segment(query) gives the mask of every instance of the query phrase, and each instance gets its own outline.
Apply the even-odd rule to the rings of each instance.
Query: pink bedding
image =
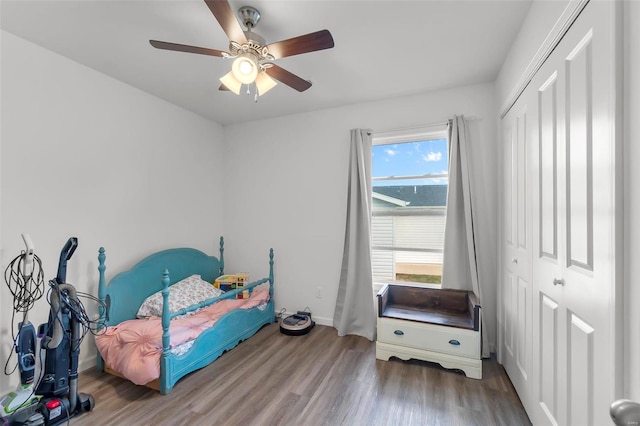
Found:
[[[105,332],[96,336],[96,345],[106,364],[111,368],[138,385],[144,385],[160,377],[160,356],[162,352],[162,326],[160,317],[145,318],[125,321],[115,326],[107,327]],[[170,326],[170,344],[172,348],[193,340],[205,330],[213,326],[222,315],[234,309],[250,309],[269,301],[269,290],[256,288],[249,299],[234,299],[222,300],[202,309],[193,315],[172,320]]]

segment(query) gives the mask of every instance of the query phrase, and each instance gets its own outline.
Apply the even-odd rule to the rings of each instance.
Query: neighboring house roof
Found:
[[[446,206],[447,192],[447,185],[409,185],[405,186],[376,186],[372,188],[373,192],[373,197],[381,201],[386,201],[397,206],[401,206],[402,201],[407,202],[406,207],[442,206]],[[383,197],[390,197],[389,201]]]
[[[408,202],[389,196],[382,194],[379,193],[374,190],[372,194],[372,196],[375,200],[379,200],[386,203],[401,207],[406,207],[408,204]]]

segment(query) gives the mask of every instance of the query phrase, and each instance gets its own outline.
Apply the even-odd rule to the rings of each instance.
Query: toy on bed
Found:
[[[249,282],[249,275],[246,273],[237,273],[239,274],[222,275],[215,279],[213,284],[215,288],[225,291],[233,290],[241,287],[245,287]],[[241,299],[249,297],[250,291],[244,288],[244,292],[238,293],[237,298]]]
[[[224,274],[224,239],[220,237],[220,259],[191,248],[168,249],[151,255],[140,261],[129,270],[116,274],[107,285],[105,279],[105,249],[99,248],[99,298],[108,306],[108,310],[100,313],[107,328],[96,336],[98,351],[97,369],[125,378],[136,384],[145,385],[168,395],[180,378],[211,363],[223,353],[252,336],[265,325],[274,322],[275,317],[273,297],[273,248],[269,253],[269,276],[224,293],[212,285],[215,279]],[[249,299],[237,298],[237,294],[251,289]]]

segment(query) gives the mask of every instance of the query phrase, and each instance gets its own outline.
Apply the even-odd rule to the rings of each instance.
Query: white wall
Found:
[[[625,97],[625,142],[624,146],[625,168],[625,234],[628,238],[625,243],[625,291],[625,323],[627,327],[625,331],[625,374],[626,382],[623,396],[640,402],[640,261],[640,224],[638,220],[640,216],[640,171],[640,143],[640,124],[637,119],[640,115],[640,43],[640,1],[624,1],[624,33],[625,87],[624,91]]]
[[[481,226],[479,251],[482,283],[490,289],[488,300],[482,301],[491,343],[495,342],[496,278],[496,114],[492,84],[484,84],[320,111],[225,127],[225,150],[227,184],[224,201],[226,205],[227,272],[248,267],[251,274],[262,275],[266,268],[266,251],[269,246],[275,249],[275,291],[276,307],[294,311],[309,307],[318,322],[331,325],[340,274],[344,239],[349,132],[350,128],[370,128],[376,131],[443,122],[457,113],[474,119],[470,123],[473,151],[471,157],[476,159],[474,171],[485,190],[478,198]],[[321,289],[321,298],[316,298],[317,288]]]
[[[67,280],[83,292],[97,295],[97,252],[100,245],[107,249],[107,277],[133,264],[135,260],[160,249],[181,246],[196,247],[213,254],[217,253],[218,239],[225,229],[222,211],[222,158],[223,128],[218,125],[2,31],[1,48],[2,57],[1,90],[2,114],[0,172],[2,213],[0,225],[3,232],[0,241],[2,270],[24,247],[20,233],[29,233],[43,264],[46,280],[55,277],[60,251],[69,237],[78,236],[79,246],[68,265]],[[12,307],[6,284],[0,284],[0,363],[4,365],[11,347],[10,315]],[[48,306],[43,297],[29,315],[35,326],[47,320]],[[81,355],[81,366],[92,365],[95,354],[93,345],[84,344]],[[0,373],[0,392],[8,390],[8,378]],[[13,383],[17,382],[17,373],[12,376]]]

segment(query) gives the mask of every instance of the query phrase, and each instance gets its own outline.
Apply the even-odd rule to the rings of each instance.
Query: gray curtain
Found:
[[[371,187],[372,131],[367,129],[351,129],[347,208],[343,260],[333,322],[339,336],[351,334],[362,336],[372,341],[375,339],[376,317],[372,300],[372,290],[371,251],[370,239],[371,229],[371,203],[372,191]]]
[[[474,186],[475,180],[470,177],[471,173],[469,151],[469,141],[464,116],[455,116],[449,122],[448,132],[449,142],[449,179],[447,201],[443,267],[442,278],[442,288],[472,291],[479,299],[482,307],[483,294],[479,279],[476,252],[476,235],[474,229],[475,224],[472,199],[472,194],[479,189]],[[489,357],[489,351],[487,333],[483,331],[482,357]]]

